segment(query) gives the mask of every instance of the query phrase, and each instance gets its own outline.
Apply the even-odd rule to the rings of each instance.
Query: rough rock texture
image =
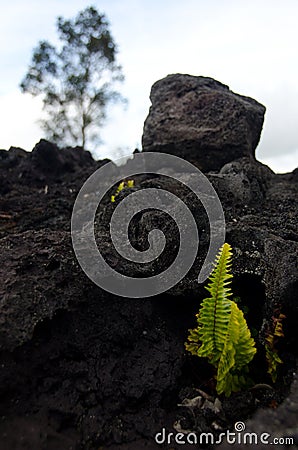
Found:
[[[265,107],[253,99],[233,93],[227,86],[211,78],[178,74],[173,74],[155,83],[152,87],[150,97],[152,104],[149,114],[145,122],[142,143],[144,151],[156,151],[170,153],[184,158],[192,162],[204,171],[218,170],[226,163],[242,156],[254,157],[254,153],[260,137],[264,118]]]
[[[274,448],[278,449],[291,448],[297,448],[298,436],[297,418],[298,416],[298,382],[296,374],[292,387],[290,395],[278,409],[272,409],[260,410],[245,424],[246,426],[244,433],[256,433],[259,439],[256,448],[264,449],[268,448],[268,444],[260,441],[260,436],[266,432],[265,440],[270,444],[274,444]],[[222,450],[228,450],[231,446],[227,444],[224,444],[219,447]],[[242,440],[242,445],[237,445],[238,448],[248,448]],[[293,439],[296,445],[291,444]]]
[[[207,363],[185,354],[184,346],[188,329],[195,325],[195,315],[206,292],[196,279],[208,244],[208,223],[202,207],[192,194],[170,178],[150,175],[135,178],[135,190],[155,187],[171,191],[190,206],[199,228],[201,250],[193,267],[182,281],[165,294],[146,299],[129,299],[116,297],[101,290],[88,279],[79,267],[72,250],[70,235],[70,220],[73,203],[84,181],[106,161],[94,162],[89,153],[79,149],[62,149],[42,140],[31,154],[16,148],[0,152],[0,274],[1,278],[0,289],[0,446],[1,450],[97,450],[101,448],[138,450],[160,448],[154,441],[154,435],[164,427],[171,433],[179,425],[184,429],[217,434],[222,430],[232,429],[236,421],[244,421],[251,430],[271,433],[275,436],[297,436],[297,397],[293,382],[297,358],[297,268],[298,232],[297,227],[298,171],[278,176],[267,167],[254,160],[251,154],[221,165],[220,170],[206,174],[221,198],[226,218],[227,241],[234,249],[233,274],[233,290],[248,309],[247,320],[249,327],[255,330],[259,353],[251,366],[251,375],[257,386],[222,400],[222,408],[218,411],[210,403],[193,411],[179,405],[186,398],[197,396],[197,387],[214,397],[213,372]],[[176,225],[159,212],[144,211],[135,218],[130,231],[132,243],[139,249],[146,248],[148,232],[155,227],[163,229],[167,238],[167,245],[159,264],[160,271],[171,263],[178,249]],[[96,235],[107,260],[131,276],[157,270],[156,262],[143,267],[133,266],[115,255],[109,237],[109,220],[114,209],[130,191],[125,189],[112,204],[109,195],[103,200],[95,225]],[[266,332],[279,312],[284,313],[284,338],[278,343],[279,353],[284,362],[280,369],[277,383],[270,388],[271,382],[267,374],[263,346]]]

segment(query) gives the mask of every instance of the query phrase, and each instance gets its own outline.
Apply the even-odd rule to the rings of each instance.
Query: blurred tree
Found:
[[[66,20],[59,16],[57,20],[57,29],[61,45],[59,50],[46,41],[41,41],[37,48],[33,50],[32,60],[27,73],[20,85],[22,92],[27,92],[34,96],[41,95],[43,100],[43,108],[47,115],[44,119],[40,121],[48,139],[59,144],[68,145],[81,145],[84,149],[87,144],[100,142],[99,132],[106,116],[106,105],[112,101],[124,101],[123,97],[112,88],[114,84],[123,80],[122,68],[116,62],[117,49],[109,30],[109,24],[104,14],[99,14],[94,7],[89,7],[82,11],[72,20]]]

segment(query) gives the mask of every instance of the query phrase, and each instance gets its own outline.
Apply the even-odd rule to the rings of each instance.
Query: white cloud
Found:
[[[33,99],[27,95],[24,95],[16,91],[11,93],[1,96],[0,122],[1,124],[1,138],[0,149],[9,149],[11,146],[24,148],[31,151],[34,146],[42,137],[39,127],[35,122],[40,118],[41,102],[37,99]]]
[[[260,161],[265,164],[269,166],[274,172],[279,173],[284,173],[291,172],[294,168],[298,167],[298,149],[297,149],[292,152],[287,154],[283,154],[275,156],[269,157],[263,157],[259,158]]]

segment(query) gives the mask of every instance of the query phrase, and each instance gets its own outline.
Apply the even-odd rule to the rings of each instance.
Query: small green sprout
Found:
[[[129,188],[133,188],[134,186],[134,180],[128,180],[127,183],[127,187]]]
[[[118,186],[114,194],[112,195],[111,196],[111,201],[112,203],[115,202],[116,198],[123,189],[128,188],[133,188],[134,186],[134,180],[128,180],[126,181],[122,181]]]

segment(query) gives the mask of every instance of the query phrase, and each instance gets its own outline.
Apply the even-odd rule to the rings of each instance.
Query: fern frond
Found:
[[[228,397],[233,391],[237,392],[245,383],[245,378],[240,374],[243,370],[253,358],[256,352],[253,339],[248,328],[242,311],[238,307],[236,303],[232,301],[231,304],[231,311],[228,329],[224,349],[221,355],[218,367],[217,378],[217,391],[219,394],[224,392]]]
[[[231,369],[235,366],[235,357],[236,355],[235,342],[238,342],[240,333],[238,320],[237,319],[237,312],[235,306],[237,305],[233,302],[231,302],[231,311],[229,315],[229,321],[225,338],[223,350],[221,354],[218,366],[217,379],[217,384],[216,389],[219,394],[225,392],[228,397],[231,394],[233,381],[233,377],[231,373]]]
[[[201,357],[206,357],[217,369],[217,384],[216,388],[218,393],[223,393],[228,396],[233,392],[242,388],[246,380],[244,374],[248,371],[247,366],[256,352],[255,344],[248,327],[242,311],[240,310],[235,302],[231,300],[232,292],[229,286],[232,278],[231,269],[232,250],[229,244],[225,243],[221,249],[216,259],[216,265],[212,273],[209,278],[209,283],[206,288],[209,292],[211,296],[203,300],[197,319],[198,327],[190,331],[188,341],[185,345],[186,349],[194,355]]]
[[[198,351],[198,356],[209,358],[210,362],[215,365],[219,359],[222,352],[229,322],[229,318],[231,303],[230,297],[232,292],[228,286],[231,282],[232,274],[230,273],[232,252],[229,244],[224,244],[216,260],[217,264],[209,278],[209,283],[206,288],[212,296],[203,300],[198,317],[198,334],[199,338],[202,343]]]
[[[237,304],[235,304],[237,311],[237,317],[239,329],[239,338],[236,345],[235,368],[239,370],[248,365],[253,358],[256,352],[255,344],[254,340],[251,336],[251,334],[246,322],[243,312],[238,308]]]
[[[188,351],[195,356],[198,356],[199,347],[200,347],[199,343],[200,337],[199,339],[198,329],[191,329],[193,330],[189,330],[188,343],[185,343],[185,347],[187,351]]]

